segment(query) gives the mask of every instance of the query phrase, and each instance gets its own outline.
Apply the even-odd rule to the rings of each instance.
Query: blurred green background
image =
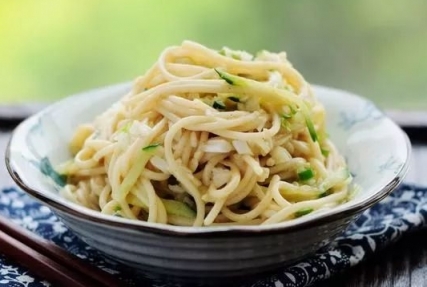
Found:
[[[195,40],[216,49],[223,46],[255,52],[261,49],[276,51],[286,50],[292,63],[310,82],[349,90],[371,98],[384,108],[427,109],[427,1],[417,0],[408,1],[372,0],[347,1],[337,0],[312,1],[250,0],[159,1],[53,0],[5,0],[0,2],[0,103],[31,101],[52,101],[79,91],[132,79],[141,74],[151,65],[166,46],[180,43],[185,39]]]

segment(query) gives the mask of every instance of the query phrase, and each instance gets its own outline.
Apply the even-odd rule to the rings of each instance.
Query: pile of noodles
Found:
[[[236,51],[225,48],[219,51],[209,49],[195,42],[185,41],[182,45],[166,48],[152,68],[134,82],[132,91],[90,123],[79,126],[69,145],[74,158],[57,169],[68,176],[68,183],[61,192],[67,198],[79,204],[103,213],[132,219],[166,224],[195,226],[272,224],[289,220],[336,206],[347,200],[351,178],[343,158],[329,139],[325,130],[325,111],[314,95],[309,85],[288,61],[285,53],[260,52],[255,56],[242,51]]]

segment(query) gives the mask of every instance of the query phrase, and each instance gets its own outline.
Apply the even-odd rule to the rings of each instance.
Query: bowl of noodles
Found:
[[[7,151],[6,163],[12,177],[23,190],[44,203],[77,235],[88,244],[121,262],[147,272],[193,278],[218,278],[257,273],[296,261],[325,245],[366,209],[387,196],[402,180],[407,170],[411,144],[404,132],[369,101],[347,92],[329,88],[309,85],[288,60],[286,53],[259,52],[255,55],[226,48],[216,51],[194,42],[184,41],[182,45],[166,48],[152,67],[135,81],[94,90],[65,98],[23,122],[14,132]]]

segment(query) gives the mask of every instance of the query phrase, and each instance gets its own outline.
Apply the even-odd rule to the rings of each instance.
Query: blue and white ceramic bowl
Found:
[[[51,168],[70,157],[67,145],[76,126],[80,123],[90,121],[126,93],[131,85],[127,83],[83,93],[64,99],[23,122],[15,131],[8,147],[6,161],[10,174],[22,189],[51,208],[63,222],[89,245],[122,262],[144,271],[190,278],[215,278],[246,275],[264,271],[293,262],[315,251],[326,244],[367,208],[386,197],[402,180],[407,170],[410,153],[410,143],[405,133],[370,102],[350,93],[323,87],[315,87],[316,94],[326,109],[330,136],[347,160],[350,169],[360,190],[352,200],[331,210],[308,215],[295,220],[274,225],[254,226],[204,227],[200,228],[167,226],[103,215],[68,201],[57,193],[63,181]]]

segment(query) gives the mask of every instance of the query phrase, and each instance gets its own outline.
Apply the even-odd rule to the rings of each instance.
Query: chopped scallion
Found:
[[[287,119],[291,119],[297,112],[298,111],[291,106],[289,106],[290,110],[290,113],[282,113],[282,118]]]
[[[325,191],[321,193],[320,193],[318,198],[322,198],[327,196],[331,194],[331,192],[332,191],[329,190]]]
[[[113,210],[115,211],[113,212],[117,212],[116,213],[122,210],[121,206],[120,205],[116,205],[118,206],[115,206]]]
[[[226,107],[223,102],[222,102],[218,100],[217,100],[213,102],[213,108],[220,110],[225,110],[226,108]]]
[[[141,149],[144,151],[149,151],[153,150],[159,146],[161,145],[158,143],[154,143],[156,144],[152,144],[147,146]]]
[[[240,103],[240,99],[239,98],[234,96],[230,96],[229,98],[228,96],[228,99],[234,102],[239,103]]]
[[[301,217],[310,213],[313,212],[313,208],[303,208],[295,212],[295,216],[296,218]]]
[[[329,150],[321,148],[321,152],[323,156],[328,157],[330,152]]]
[[[221,78],[227,82],[228,84],[238,86],[244,86],[245,84],[241,77],[235,76],[219,70],[215,68],[216,69],[214,69],[219,76]]]
[[[298,177],[301,181],[305,181],[309,180],[314,177],[314,171],[310,168],[308,168],[298,173]]]
[[[315,142],[318,140],[318,139],[316,131],[314,127],[313,123],[309,117],[307,115],[306,120],[306,124],[309,131],[310,136],[314,143]]]
[[[289,106],[290,112],[288,113],[282,113],[281,116],[282,121],[282,125],[286,130],[291,131],[291,125],[289,121],[297,112],[298,111],[291,106]]]

